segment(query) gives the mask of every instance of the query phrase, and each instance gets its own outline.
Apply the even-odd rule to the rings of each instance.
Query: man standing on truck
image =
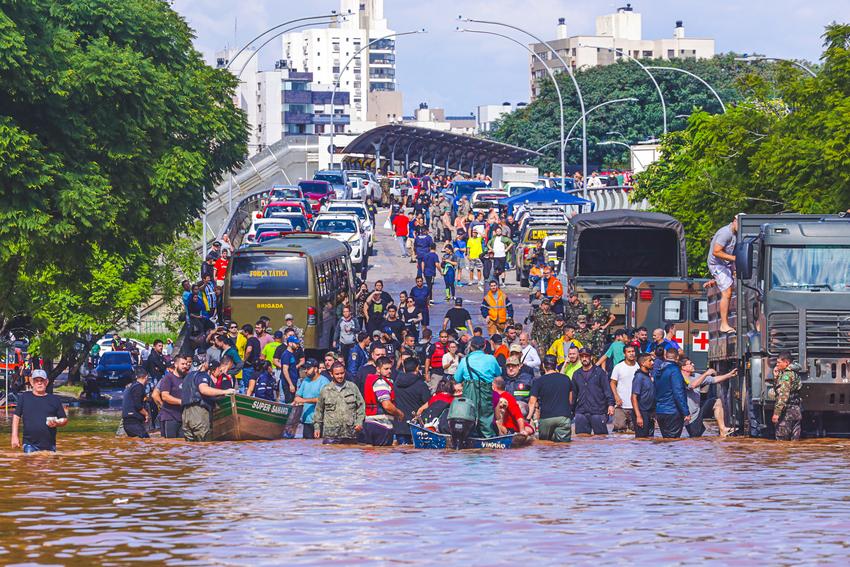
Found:
[[[772,422],[775,427],[775,440],[799,440],[801,433],[801,423],[802,415],[800,391],[801,387],[801,381],[796,371],[790,367],[792,360],[791,352],[785,351],[779,354],[774,370],[774,378],[775,402]]]
[[[716,282],[718,289],[721,293],[721,298],[719,306],[721,320],[720,333],[726,333],[735,332],[729,323],[728,316],[734,278],[733,274],[735,261],[734,250],[738,228],[737,217],[730,223],[720,228],[711,240],[707,262],[709,271]]]

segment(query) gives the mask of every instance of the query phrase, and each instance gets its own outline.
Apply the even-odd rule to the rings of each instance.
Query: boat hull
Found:
[[[213,414],[212,428],[213,432],[212,436],[214,441],[273,440],[283,438],[283,433],[294,413],[294,406],[287,404],[274,402],[239,394],[235,394],[218,399]]]
[[[444,449],[451,448],[451,438],[448,434],[443,434],[426,429],[414,423],[409,423],[414,447],[418,449]],[[516,435],[507,435],[491,438],[468,438],[465,449],[511,449]],[[523,436],[524,444],[528,444],[528,437]]]

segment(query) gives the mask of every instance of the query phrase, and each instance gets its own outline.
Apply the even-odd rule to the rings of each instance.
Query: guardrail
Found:
[[[602,187],[571,190],[567,192],[589,200],[594,204],[594,211],[601,211],[617,209],[646,210],[650,207],[646,200],[634,202],[629,198],[632,190],[632,186],[617,186],[615,187]]]

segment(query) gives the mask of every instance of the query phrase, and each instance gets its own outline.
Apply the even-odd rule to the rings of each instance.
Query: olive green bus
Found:
[[[304,348],[316,350],[330,349],[338,307],[347,296],[353,306],[354,281],[348,248],[345,244],[325,235],[316,233],[292,233],[261,244],[256,244],[237,250],[229,263],[223,298],[225,317],[241,325],[254,323],[263,315],[271,320],[269,330],[273,332],[285,325],[285,314],[293,314],[295,325],[304,330]]]

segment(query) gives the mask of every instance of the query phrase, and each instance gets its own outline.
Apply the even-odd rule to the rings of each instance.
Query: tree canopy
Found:
[[[610,65],[577,70],[575,77],[582,90],[586,111],[594,106],[614,99],[635,98],[637,102],[625,102],[608,105],[590,113],[587,118],[589,168],[629,168],[628,151],[621,147],[598,144],[605,140],[616,140],[631,143],[661,137],[663,130],[662,109],[658,93],[648,75],[635,62],[624,60]],[[551,142],[559,140],[559,117],[557,96],[551,79],[540,82],[540,94],[531,104],[502,118],[494,127],[491,136],[496,140],[535,150]],[[696,79],[678,71],[652,70],[665,98],[669,131],[681,130],[687,123],[687,118],[696,108],[719,114],[722,110],[720,104],[711,92]],[[708,59],[656,60],[640,60],[646,66],[677,67],[697,74],[715,88],[727,106],[745,98],[747,91],[737,79],[753,71],[752,65],[734,60],[734,53]],[[556,75],[564,99],[565,127],[567,131],[581,115],[579,104],[572,81],[565,72]],[[581,124],[572,133],[566,152],[567,164],[581,165]],[[534,163],[543,171],[559,172],[560,166],[557,143],[542,152],[546,155]],[[758,66],[760,72],[769,73],[770,66]]]
[[[229,73],[210,68],[192,46],[193,32],[165,0],[20,0],[0,5],[0,187],[0,327],[7,332],[14,321],[26,319],[39,334],[36,347],[46,357],[67,352],[81,333],[104,333],[142,304],[169,269],[163,269],[164,250],[192,225],[202,209],[205,196],[246,153],[246,119],[231,102],[235,80]]]
[[[684,223],[688,236],[689,264],[696,273],[704,273],[707,247],[713,232],[738,213],[836,213],[850,208],[850,25],[834,24],[826,28],[819,72],[815,78],[788,64],[776,65],[777,71],[771,80],[755,75],[740,79],[749,95],[722,115],[698,112],[691,116],[686,129],[669,134],[662,142],[660,159],[637,177],[635,199],[647,198],[653,209],[674,215]]]

